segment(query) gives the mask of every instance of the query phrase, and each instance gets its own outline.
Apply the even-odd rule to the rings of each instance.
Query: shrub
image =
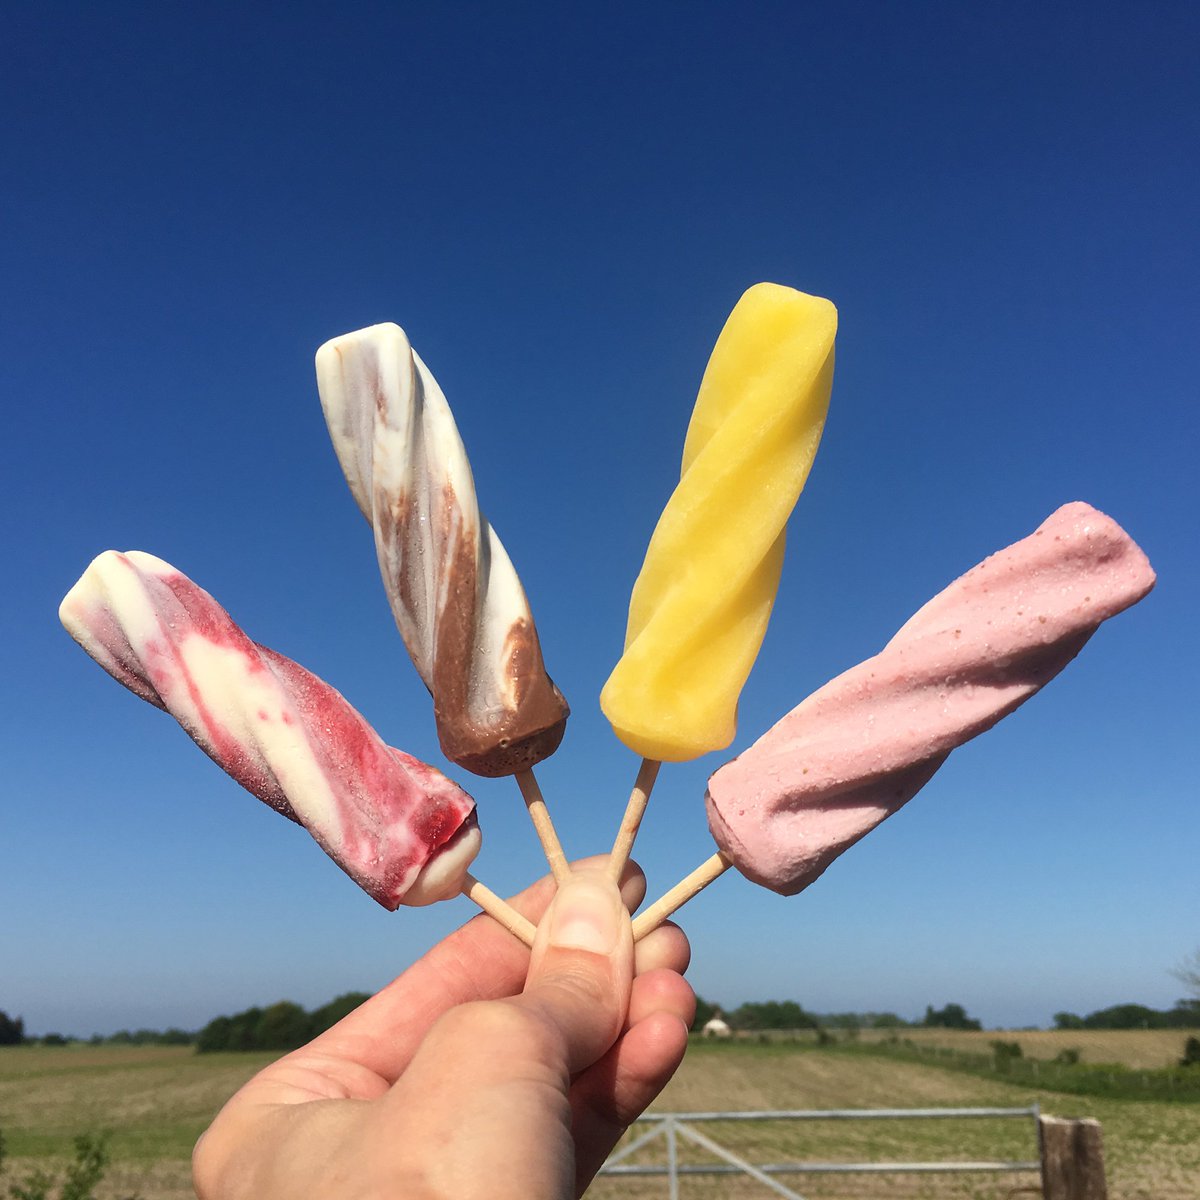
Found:
[[[997,1039],[990,1042],[994,1057],[996,1069],[1002,1072],[1007,1071],[1014,1060],[1023,1058],[1023,1053],[1020,1044],[1014,1041],[1006,1041]]]
[[[1178,1064],[1183,1067],[1188,1067],[1196,1065],[1200,1065],[1200,1038],[1192,1036],[1187,1039],[1185,1045],[1184,1054]]]
[[[94,1190],[101,1181],[108,1166],[107,1135],[82,1134],[74,1139],[74,1161],[68,1165],[62,1183],[58,1187],[57,1200],[95,1200]],[[20,1183],[13,1183],[8,1191],[9,1200],[52,1200],[52,1193],[57,1183],[56,1177],[41,1169],[35,1169]],[[0,1133],[0,1174],[4,1168],[4,1154],[3,1137]],[[140,1200],[139,1196],[131,1196],[123,1200]]]

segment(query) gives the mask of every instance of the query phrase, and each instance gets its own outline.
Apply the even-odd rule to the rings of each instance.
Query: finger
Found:
[[[635,859],[629,859],[622,873],[619,886],[627,909],[631,915],[636,912],[646,897],[646,881],[644,873]],[[593,856],[574,864],[573,870],[588,871],[602,868],[608,861],[608,856]]]
[[[678,926],[668,921],[635,943],[635,962],[636,972],[639,976],[657,969],[664,968],[682,975],[690,964],[691,950],[687,937]]]
[[[591,1065],[612,1046],[625,1024],[633,976],[634,957],[631,925],[623,897],[601,869],[578,869],[559,890],[542,921],[532,952],[528,977],[518,1004],[540,1015],[561,1033],[566,1070],[572,1075]]]
[[[629,1029],[605,1057],[577,1078],[572,1087],[573,1132],[576,1139],[581,1191],[615,1146],[631,1122],[657,1097],[680,1063],[687,1046],[687,1031],[695,1016],[695,995],[685,980],[676,972],[659,968],[635,979],[630,1002]]]
[[[679,973],[667,968],[658,968],[636,978],[632,989],[627,1024],[630,1028],[658,1012],[666,1012],[679,1018],[689,1027],[694,1019],[696,1002],[693,989]]]
[[[673,1011],[659,1010],[635,1023],[606,1055],[576,1081],[571,1091],[572,1131],[576,1148],[576,1194],[580,1196],[630,1125],[657,1098],[682,1061],[687,1048],[688,1030],[686,1018]]]

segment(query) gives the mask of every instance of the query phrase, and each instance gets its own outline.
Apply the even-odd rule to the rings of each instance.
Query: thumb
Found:
[[[525,988],[516,1002],[552,1023],[562,1034],[568,1069],[574,1075],[597,1060],[613,1045],[625,1026],[634,969],[633,939],[630,917],[618,888],[603,870],[577,870],[561,887],[538,928]]]

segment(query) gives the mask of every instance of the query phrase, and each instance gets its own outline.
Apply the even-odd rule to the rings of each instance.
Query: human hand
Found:
[[[484,915],[471,920],[338,1025],[261,1071],[230,1100],[197,1145],[192,1164],[199,1200],[473,1200],[477,1197],[552,1200],[580,1195],[627,1127],[661,1091],[683,1057],[695,998],[681,975],[691,952],[680,929],[665,925],[633,946],[627,914],[644,897],[645,877],[631,864],[618,891],[606,878],[603,858],[584,861],[556,897],[553,882],[545,878],[511,901],[535,923],[550,909],[531,952]]]

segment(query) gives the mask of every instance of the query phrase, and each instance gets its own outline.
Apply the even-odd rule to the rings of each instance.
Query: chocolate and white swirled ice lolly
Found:
[[[546,671],[529,603],[515,570],[496,533],[480,512],[470,465],[445,395],[399,326],[389,323],[368,328],[327,341],[316,353],[318,388],[333,444],[356,503],[373,528],[379,565],[391,609],[413,662],[431,694],[441,747],[450,760],[482,776],[521,775],[558,749],[570,709]]]

